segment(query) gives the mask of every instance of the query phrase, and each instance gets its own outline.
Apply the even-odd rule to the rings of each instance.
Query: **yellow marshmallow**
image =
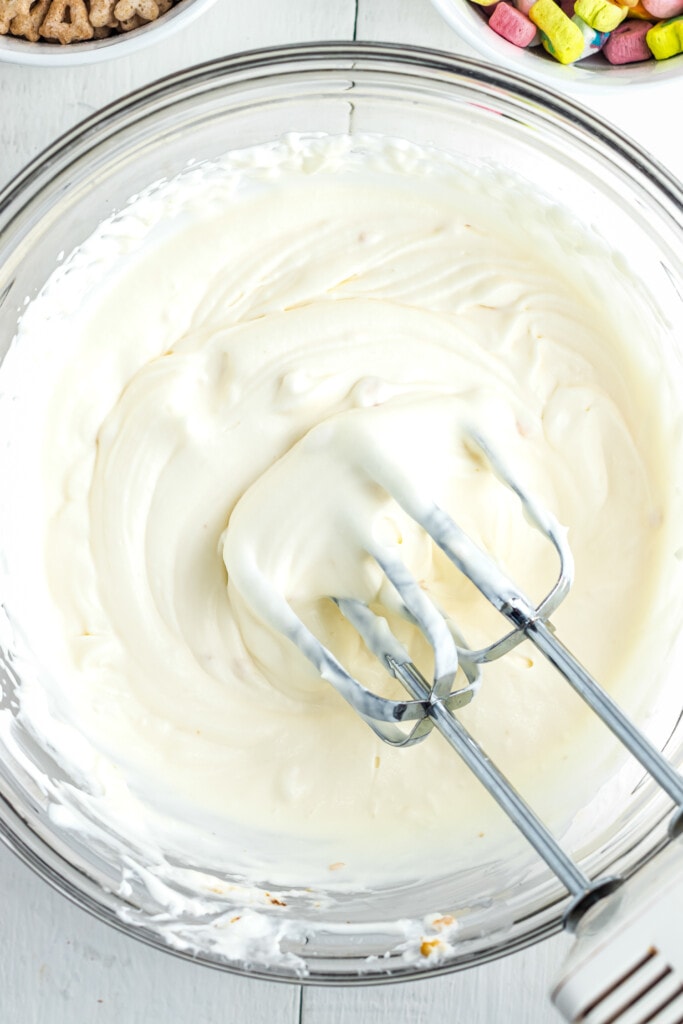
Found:
[[[628,13],[627,17],[631,18],[635,18],[643,20],[652,20],[652,15],[643,7],[642,3],[638,0],[638,2],[630,7]]]
[[[647,32],[646,41],[654,57],[658,60],[666,59],[683,52],[683,15],[661,22],[654,26]]]
[[[543,47],[561,63],[566,64],[574,62],[582,55],[584,47],[584,39],[581,31],[553,0],[536,0],[529,10],[529,17],[537,26],[542,34]]]
[[[575,7],[575,13],[592,28],[599,32],[610,32],[614,29],[626,18],[629,8],[625,5],[613,3],[609,0],[576,0]]]

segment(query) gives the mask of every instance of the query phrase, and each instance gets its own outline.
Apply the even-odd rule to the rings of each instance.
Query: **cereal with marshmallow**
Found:
[[[471,0],[477,5],[488,22],[488,27],[515,47],[524,48],[541,45],[550,56],[562,64],[573,64],[598,53],[610,65],[624,65],[653,60],[666,60],[683,52],[683,0],[500,0],[491,4],[485,0]]]

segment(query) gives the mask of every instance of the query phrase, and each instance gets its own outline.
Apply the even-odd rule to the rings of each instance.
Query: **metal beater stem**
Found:
[[[683,805],[683,779],[661,754],[632,724],[618,706],[598,684],[554,634],[543,620],[534,620],[524,631],[529,638],[544,655],[559,671],[581,697],[598,715],[677,805]]]
[[[575,899],[574,904],[581,903],[592,893],[604,895],[606,879],[594,883],[585,875],[562,849],[552,834],[460,722],[439,700],[430,704],[429,714],[437,728],[525,837]],[[391,657],[386,657],[392,673],[400,679],[415,700],[429,700],[432,691],[426,680],[415,670],[407,671]],[[614,880],[608,880],[607,885],[614,889]]]
[[[677,811],[669,823],[669,833],[674,838],[683,831],[683,779],[649,740],[638,731],[621,710],[563,644],[556,638],[552,629],[531,602],[505,574],[501,568],[470,539],[441,509],[434,506],[414,516],[459,570],[473,583],[486,599],[512,623],[515,629],[526,635],[563,676],[581,697],[598,715],[677,805]],[[530,506],[528,497],[501,468],[500,461],[496,460],[499,473],[519,496],[526,511],[532,510],[540,524],[543,520],[535,506]],[[541,527],[548,537],[557,539],[556,547],[562,562],[571,555],[561,544],[556,525]]]

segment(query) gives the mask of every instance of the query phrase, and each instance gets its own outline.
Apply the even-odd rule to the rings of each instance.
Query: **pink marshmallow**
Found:
[[[528,16],[530,9],[537,0],[515,0],[515,5],[518,10],[526,16]]]
[[[649,22],[638,20],[629,20],[619,25],[610,35],[601,51],[609,62],[614,65],[628,64],[651,59],[652,55],[645,38],[647,33],[652,26]]]
[[[683,0],[642,0],[643,6],[649,14],[658,20],[665,20],[683,14]]]
[[[537,30],[535,26],[528,17],[515,7],[505,1],[501,0],[492,14],[488,24],[496,33],[518,47],[528,47],[535,38]]]

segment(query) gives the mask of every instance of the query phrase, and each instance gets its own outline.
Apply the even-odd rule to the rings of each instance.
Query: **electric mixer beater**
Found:
[[[679,924],[683,917],[683,858],[678,837],[683,831],[683,779],[558,639],[549,619],[570,591],[574,574],[573,558],[564,531],[554,517],[533,498],[478,431],[469,430],[466,442],[476,457],[484,459],[499,481],[516,493],[528,522],[552,544],[561,563],[557,580],[543,601],[535,606],[495,562],[437,505],[404,485],[399,471],[380,459],[365,455],[363,468],[370,479],[384,489],[429,536],[455,566],[508,621],[512,628],[504,637],[478,650],[469,649],[455,624],[424,592],[403,562],[389,548],[379,545],[368,551],[394,587],[403,615],[425,635],[434,653],[433,680],[428,681],[390,630],[388,621],[357,599],[329,595],[361,637],[370,651],[405,688],[410,700],[390,700],[370,691],[355,678],[314,635],[264,576],[253,566],[263,617],[293,642],[385,743],[406,747],[424,740],[435,727],[455,750],[562,883],[571,896],[563,925],[578,936],[553,993],[553,1000],[568,1021],[595,1024],[683,1024],[683,941]],[[475,697],[484,665],[499,658],[528,638],[609,728],[676,805],[669,824],[670,845],[626,883],[617,876],[587,877],[458,719],[456,712]],[[465,685],[454,685],[460,669]]]

